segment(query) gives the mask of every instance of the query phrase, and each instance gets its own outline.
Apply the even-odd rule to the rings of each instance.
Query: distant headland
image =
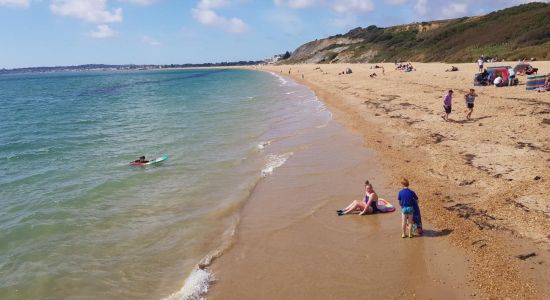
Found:
[[[193,64],[189,63],[185,64],[125,64],[121,65],[101,64],[90,64],[70,66],[32,67],[5,69],[0,69],[0,74],[31,73],[65,72],[97,71],[127,71],[167,69],[187,68],[206,67],[218,67],[241,66],[255,65],[264,62],[262,61],[245,61],[227,62],[209,63]]]

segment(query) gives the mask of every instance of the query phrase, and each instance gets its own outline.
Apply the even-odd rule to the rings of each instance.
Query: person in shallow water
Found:
[[[364,201],[360,200],[355,200],[349,205],[345,208],[337,211],[338,215],[343,215],[351,213],[357,213],[360,215],[375,213],[379,211],[377,207],[378,196],[374,190],[372,184],[371,185],[368,180],[365,183],[365,194]]]
[[[145,156],[140,156],[139,159],[135,160],[134,163],[145,163],[149,162],[148,159],[147,161]]]

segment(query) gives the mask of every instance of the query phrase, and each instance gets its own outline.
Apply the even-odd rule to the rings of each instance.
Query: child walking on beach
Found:
[[[401,181],[403,189],[399,192],[398,197],[399,203],[401,207],[402,213],[402,238],[405,238],[406,229],[408,229],[408,237],[412,239],[413,216],[415,203],[419,200],[415,192],[409,189],[409,183],[408,179],[404,178]]]
[[[467,108],[467,113],[466,117],[469,121],[471,119],[471,115],[473,111],[475,98],[479,95],[476,94],[474,89],[470,89],[469,93],[464,96],[466,102]]]
[[[446,121],[448,121],[448,117],[452,110],[452,99],[453,91],[451,90],[449,90],[447,94],[443,97],[443,102],[444,112],[442,116],[441,117]]]

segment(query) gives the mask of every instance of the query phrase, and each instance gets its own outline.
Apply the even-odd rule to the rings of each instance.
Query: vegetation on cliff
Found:
[[[293,63],[378,62],[396,60],[430,62],[434,61],[451,62],[461,62],[474,61],[481,55],[509,60],[534,57],[540,60],[550,60],[550,3],[530,3],[493,12],[484,16],[418,23],[385,28],[381,28],[373,25],[366,28],[356,28],[343,35],[338,35],[305,44],[296,49],[285,63]]]

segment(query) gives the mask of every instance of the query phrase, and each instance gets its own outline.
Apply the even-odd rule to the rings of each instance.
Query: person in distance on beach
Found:
[[[444,112],[442,116],[441,117],[446,121],[448,121],[448,117],[452,110],[452,100],[453,90],[449,90],[447,94],[443,97],[443,104]]]
[[[471,119],[471,115],[473,112],[475,98],[479,95],[476,94],[474,89],[470,89],[469,93],[464,96],[466,102],[467,108],[467,113],[466,117],[469,121]]]
[[[494,83],[493,81],[495,87],[503,87],[504,85],[503,78],[501,76],[497,76],[494,81]]]
[[[365,183],[365,195],[364,200],[355,200],[349,205],[345,208],[337,211],[338,215],[340,216],[351,213],[357,213],[360,215],[375,213],[379,211],[377,205],[378,200],[378,196],[374,190],[372,184],[371,185],[368,180]]]
[[[404,178],[401,180],[402,190],[399,192],[398,197],[399,203],[401,207],[402,213],[402,233],[401,237],[405,238],[406,229],[407,229],[409,238],[412,238],[413,217],[415,204],[418,200],[416,193],[409,188],[409,183],[408,179]]]
[[[484,59],[485,58],[481,57],[478,60],[479,72],[482,72],[483,71]]]

